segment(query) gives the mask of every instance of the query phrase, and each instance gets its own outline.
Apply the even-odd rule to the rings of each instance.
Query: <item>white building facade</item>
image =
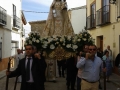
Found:
[[[80,6],[82,7],[72,8],[68,10],[69,17],[73,27],[75,34],[77,34],[81,31],[84,30],[85,26],[86,28],[86,6]]]
[[[8,66],[6,66],[8,58],[11,56],[15,55],[16,53],[16,49],[18,48],[22,49],[22,40],[21,40],[23,36],[23,24],[25,22],[26,23],[23,13],[21,10],[22,10],[22,0],[2,0],[0,3],[0,57],[2,62],[0,62],[1,66],[0,64],[1,68],[0,66],[0,71],[5,69]],[[23,18],[24,20],[24,21],[23,23]]]

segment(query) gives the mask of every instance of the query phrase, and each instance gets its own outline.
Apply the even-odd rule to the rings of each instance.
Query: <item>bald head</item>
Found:
[[[107,49],[110,50],[110,46],[108,44]]]
[[[21,50],[19,49],[17,49],[17,53],[20,54],[21,52]]]

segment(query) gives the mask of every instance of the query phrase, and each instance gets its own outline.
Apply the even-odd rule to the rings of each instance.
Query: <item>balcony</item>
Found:
[[[6,20],[7,22],[6,17],[7,19],[6,11],[7,10],[3,9],[0,5],[0,25],[4,26],[5,24],[6,26]]]
[[[91,29],[96,27],[96,18],[95,14],[91,14],[91,15],[87,17],[87,29]]]
[[[110,23],[110,6],[108,5],[106,5],[100,9],[96,11],[96,25],[99,26],[105,25]]]
[[[19,18],[15,15],[13,15],[13,27],[17,29],[20,29],[21,23],[20,22],[20,18]]]

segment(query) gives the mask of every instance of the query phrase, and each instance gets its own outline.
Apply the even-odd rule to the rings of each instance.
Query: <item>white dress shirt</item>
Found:
[[[32,57],[30,57],[28,58],[31,58],[30,63],[30,80],[26,82],[34,82],[32,73],[31,68],[32,68],[32,64],[33,60]],[[26,57],[26,61],[25,66],[27,69],[27,65],[28,59],[27,60],[28,57]]]

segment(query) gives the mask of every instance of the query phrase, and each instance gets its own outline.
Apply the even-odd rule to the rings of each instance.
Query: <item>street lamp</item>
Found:
[[[110,4],[116,4],[116,0],[110,0],[110,2],[109,0]]]

